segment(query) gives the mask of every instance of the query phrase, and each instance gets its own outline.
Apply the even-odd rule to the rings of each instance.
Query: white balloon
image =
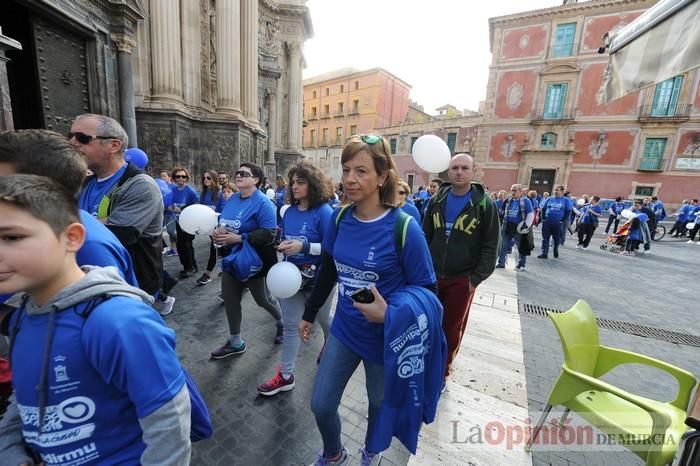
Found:
[[[624,209],[620,214],[623,218],[628,219],[632,218],[634,215],[634,213],[629,209]]]
[[[301,274],[297,266],[290,262],[279,262],[272,267],[269,271],[266,278],[266,283],[271,295],[278,298],[288,298],[294,295],[300,289],[302,280]]]
[[[686,229],[688,230],[692,230],[694,228],[695,224],[694,222],[691,222],[686,224]]]
[[[284,218],[285,213],[290,206],[289,204],[284,204],[280,209],[280,217]]]
[[[266,191],[266,195],[269,199],[274,200],[275,196],[275,191],[271,188]]]
[[[444,140],[434,135],[423,135],[417,139],[413,146],[412,151],[413,158],[417,165],[424,170],[431,173],[439,173],[448,169],[451,158],[451,152]]]
[[[186,232],[194,235],[207,234],[211,234],[216,226],[217,226],[218,214],[211,208],[201,204],[192,204],[181,211],[178,222],[181,228]]]
[[[582,198],[581,198],[577,200],[577,206],[581,206],[585,205],[585,200]]]

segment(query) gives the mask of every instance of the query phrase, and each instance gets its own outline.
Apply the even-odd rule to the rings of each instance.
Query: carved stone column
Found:
[[[180,18],[180,2],[167,0],[150,0],[152,71],[152,79],[153,99],[182,100],[182,64],[180,51],[181,47]]]
[[[6,36],[2,35],[2,31],[0,28],[0,130],[13,130],[14,127],[10,95],[6,64],[10,60],[5,56],[5,52],[9,50],[23,50],[20,43]]]
[[[216,4],[217,8],[216,15],[216,48],[217,82],[217,111],[230,112],[241,112],[241,77],[240,73],[241,67],[240,0],[218,0]]]
[[[241,88],[243,115],[251,122],[257,122],[258,118],[258,0],[241,0]]]
[[[301,150],[301,140],[302,126],[301,115],[302,111],[301,106],[302,85],[301,78],[301,43],[297,42],[288,42],[287,45],[289,53],[289,94],[288,105],[289,125],[288,129],[289,147],[294,150]]]
[[[277,123],[277,95],[272,93],[268,94],[268,107],[267,140],[268,144],[267,151],[266,164],[275,165],[275,148],[277,137],[276,125]]]
[[[136,124],[134,94],[133,87],[132,61],[132,51],[136,44],[134,40],[122,34],[113,34],[112,39],[115,43],[117,47],[117,54],[119,85],[119,93],[121,116],[121,123],[125,130],[128,136],[128,147],[138,147],[137,130]]]

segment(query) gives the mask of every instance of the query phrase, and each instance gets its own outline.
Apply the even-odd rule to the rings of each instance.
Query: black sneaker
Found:
[[[240,345],[236,347],[232,346],[228,340],[223,346],[211,352],[211,359],[222,359],[234,355],[242,354],[246,352],[246,344],[242,341]]]
[[[277,326],[276,330],[276,334],[274,340],[274,344],[281,344],[284,342],[284,338],[283,331],[284,330],[283,326]]]
[[[553,254],[554,258],[558,258],[559,256],[559,255],[558,251],[554,251]]]
[[[543,254],[540,255],[536,257],[539,259],[547,259],[548,257],[547,255]]]
[[[195,273],[196,273],[196,269],[188,269],[180,271],[179,276],[182,278],[187,278],[191,276]]]
[[[197,280],[197,283],[201,285],[205,285],[211,282],[212,280],[211,276],[209,274],[205,273]]]

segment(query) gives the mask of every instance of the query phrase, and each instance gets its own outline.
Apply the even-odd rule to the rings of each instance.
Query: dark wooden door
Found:
[[[68,132],[75,116],[88,112],[90,108],[86,54],[86,44],[83,38],[57,26],[42,18],[35,16],[32,21],[41,106],[41,110],[44,127],[64,134]]]
[[[556,171],[547,169],[534,169],[533,168],[529,185],[529,189],[537,191],[541,195],[545,192],[552,193]]]

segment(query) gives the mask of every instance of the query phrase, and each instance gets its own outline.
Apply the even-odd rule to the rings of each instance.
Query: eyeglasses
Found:
[[[186,175],[174,175],[173,178],[176,179],[186,179],[189,177]]]
[[[90,143],[94,139],[100,139],[104,140],[111,139],[119,139],[112,136],[94,136],[88,135],[82,132],[68,132],[66,137],[70,140],[74,138],[82,145],[86,145]]]
[[[409,194],[405,191],[398,191],[398,194],[401,195],[406,195]]]
[[[205,180],[211,180],[213,179],[209,176],[203,176],[202,179]]]
[[[239,177],[244,178],[251,177],[253,176],[251,172],[240,170],[236,172],[236,176]]]

